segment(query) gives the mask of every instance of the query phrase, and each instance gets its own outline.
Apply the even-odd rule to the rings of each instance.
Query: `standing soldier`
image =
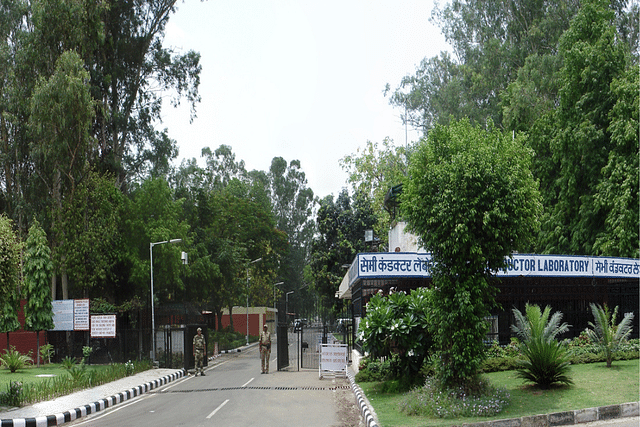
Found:
[[[261,360],[262,374],[268,374],[269,368],[269,361],[271,349],[271,336],[269,332],[266,323],[263,327],[263,332],[260,334],[259,345]]]
[[[197,376],[199,370],[201,376],[205,376],[203,368],[203,361],[205,346],[205,338],[202,334],[202,330],[199,326],[197,329],[197,335],[194,336],[193,341],[193,352],[195,359],[195,376]]]

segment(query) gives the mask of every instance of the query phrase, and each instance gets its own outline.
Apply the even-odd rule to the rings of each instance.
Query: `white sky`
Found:
[[[386,83],[395,89],[403,76],[414,73],[421,60],[448,49],[438,28],[429,22],[433,0],[327,0],[323,1],[291,0],[188,0],[178,3],[178,11],[170,19],[164,44],[183,51],[194,50],[201,54],[201,82],[199,90],[202,101],[197,107],[197,117],[190,125],[187,105],[176,110],[168,105],[163,108],[164,124],[180,148],[178,164],[185,158],[200,158],[201,148],[209,146],[212,150],[223,144],[231,146],[238,160],[245,160],[247,170],[268,170],[273,157],[280,156],[289,161],[298,159],[315,196],[337,195],[346,184],[347,175],[339,165],[339,160],[365,146],[367,141],[380,142],[389,135],[397,145],[405,143],[405,130],[400,118],[401,111],[390,106],[383,94]],[[417,140],[418,134],[409,128],[409,140]]]

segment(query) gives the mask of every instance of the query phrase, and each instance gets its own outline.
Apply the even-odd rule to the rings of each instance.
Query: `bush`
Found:
[[[43,362],[51,363],[51,356],[54,354],[53,345],[49,343],[46,344],[40,347],[40,355]]]
[[[391,375],[390,360],[381,361],[375,360],[371,360],[367,358],[363,358],[360,363],[360,368],[358,373],[356,374],[355,379],[358,382],[378,382],[390,379]]]
[[[5,354],[0,356],[0,364],[8,368],[12,374],[16,372],[16,371],[24,368],[28,364],[33,362],[29,352],[27,355],[20,354],[13,345],[9,349],[5,349]]]
[[[510,394],[503,388],[496,388],[478,378],[473,379],[467,382],[467,388],[445,388],[433,378],[428,378],[423,387],[414,389],[404,395],[399,404],[399,410],[407,415],[416,415],[441,418],[468,417],[485,417],[497,415],[509,405]]]
[[[11,406],[19,406],[22,400],[22,383],[17,381],[11,381],[8,386],[7,391],[0,393],[0,404]]]
[[[517,369],[519,377],[532,382],[541,388],[545,389],[556,383],[573,384],[568,374],[570,363],[567,356],[567,347],[565,343],[559,343],[555,337],[567,331],[569,327],[566,323],[560,324],[562,317],[562,312],[557,312],[550,317],[551,308],[547,306],[542,312],[539,306],[527,304],[524,316],[517,308],[513,310],[516,323],[512,325],[512,329],[521,341],[520,350],[524,358],[519,364]]]

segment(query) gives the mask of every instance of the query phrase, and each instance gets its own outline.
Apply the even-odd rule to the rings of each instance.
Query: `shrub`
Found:
[[[0,393],[0,404],[11,406],[20,406],[22,399],[22,383],[17,381],[10,381],[7,390],[8,391]]]
[[[465,383],[471,389],[453,388],[446,388],[433,378],[428,378],[423,387],[414,389],[404,395],[399,404],[400,411],[408,415],[417,415],[441,418],[484,416],[494,416],[503,411],[509,404],[510,396],[505,388],[496,388],[476,377]]]
[[[10,346],[10,348],[5,350],[5,354],[0,356],[0,361],[2,366],[5,366],[9,369],[11,373],[15,373],[18,370],[22,369],[28,364],[33,362],[32,358],[30,357],[30,353],[24,355],[17,351],[14,346]]]
[[[61,360],[61,366],[65,369],[70,370],[76,364],[76,360],[73,358],[69,356],[67,356]]]
[[[569,325],[565,323],[560,324],[562,317],[562,312],[557,312],[550,317],[551,308],[547,306],[542,312],[538,305],[531,305],[527,303],[524,316],[517,308],[513,310],[516,323],[512,325],[512,329],[521,341],[520,350],[524,358],[517,367],[519,377],[532,382],[541,388],[545,389],[556,383],[572,384],[569,374],[570,366],[567,356],[567,349],[565,344],[557,341],[556,336],[568,331]]]
[[[361,360],[360,369],[355,378],[356,382],[375,382],[384,381],[390,379],[391,373],[391,369],[389,360],[382,361],[372,360],[366,358]]]
[[[43,362],[51,363],[51,357],[53,354],[53,345],[49,343],[46,344],[40,347],[40,355]]]
[[[607,367],[611,367],[613,355],[619,349],[621,342],[626,341],[632,330],[632,321],[634,317],[634,313],[626,313],[620,323],[616,325],[616,319],[618,311],[618,305],[611,314],[608,307],[605,303],[604,309],[602,306],[591,303],[590,306],[596,324],[589,322],[589,326],[593,329],[587,329],[586,333],[592,342],[599,347],[605,355]]]

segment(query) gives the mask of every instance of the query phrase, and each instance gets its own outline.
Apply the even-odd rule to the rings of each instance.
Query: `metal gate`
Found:
[[[156,329],[156,356],[160,368],[183,368],[187,370],[195,368],[195,360],[193,352],[193,337],[196,335],[198,326],[202,328],[205,339],[205,356],[203,362],[204,367],[208,364],[206,348],[208,332],[206,325],[194,325],[164,325]]]
[[[327,344],[327,327],[319,325],[309,326],[302,323],[302,324],[298,332],[299,355],[300,367],[305,368],[318,369],[321,344]]]
[[[277,360],[277,370],[279,371],[289,366],[289,353],[288,348],[289,344],[288,327],[285,310],[285,304],[283,301],[279,301],[278,307],[276,328]]]

